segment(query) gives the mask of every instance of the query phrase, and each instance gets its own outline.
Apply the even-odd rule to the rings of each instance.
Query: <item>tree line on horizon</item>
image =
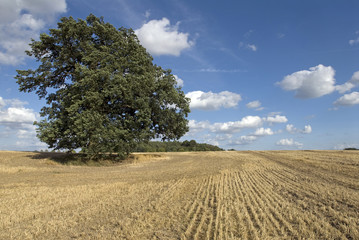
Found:
[[[133,149],[133,152],[182,152],[203,151],[224,151],[224,149],[220,148],[220,147],[205,143],[198,143],[194,140],[186,140],[182,142],[178,141],[163,142],[159,141],[152,141],[139,143],[135,149]]]

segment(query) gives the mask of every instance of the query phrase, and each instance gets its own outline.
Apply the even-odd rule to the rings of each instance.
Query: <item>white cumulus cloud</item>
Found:
[[[304,145],[301,143],[297,142],[292,139],[283,139],[279,140],[276,144],[276,145],[281,146],[296,147],[300,148]]]
[[[28,50],[31,38],[37,38],[40,32],[48,22],[53,22],[54,16],[60,13],[66,12],[66,0],[55,0],[51,1],[45,0],[2,0],[0,3],[0,64],[15,65],[23,62],[25,55],[25,50]]]
[[[29,124],[33,123],[36,119],[35,113],[32,109],[28,109],[23,107],[19,108],[9,107],[4,111],[0,111],[0,124],[6,124],[21,123],[25,123]]]
[[[336,88],[336,90],[340,93],[344,93],[350,90],[358,85],[359,85],[359,70],[352,75],[352,76],[350,80],[345,83],[341,85],[337,85]]]
[[[33,14],[42,16],[46,16],[50,15],[51,18],[54,13],[60,13],[65,12],[67,7],[66,2],[66,0],[50,0],[52,1],[44,0],[20,0],[18,1],[17,1],[22,8],[27,10]]]
[[[242,129],[249,128],[257,128],[261,126],[263,122],[262,118],[258,116],[246,116],[241,119],[242,120],[237,121],[221,122],[217,122],[212,124],[208,121],[203,121],[189,120],[189,124],[190,132],[194,133],[207,130],[208,131],[215,133],[226,134],[232,134],[238,132]],[[270,131],[267,129],[263,131]]]
[[[36,113],[31,109],[23,107],[28,103],[24,102],[17,99],[4,99],[0,96],[0,125],[6,125],[7,127],[14,128],[19,128],[19,125],[32,125],[33,122],[36,121]]]
[[[9,147],[9,150],[25,150],[46,149],[46,144],[42,143],[37,139],[36,134],[36,128],[33,124],[34,121],[38,120],[38,113],[31,109],[24,107],[27,103],[16,99],[4,99],[0,96],[0,144],[4,149]]]
[[[306,125],[302,131],[302,133],[308,134],[312,132],[312,129],[310,125]]]
[[[245,116],[239,121],[219,123],[214,123],[211,127],[212,132],[230,133],[239,132],[241,129],[246,128],[256,128],[262,125],[262,119],[258,116]]]
[[[284,123],[288,121],[289,120],[285,117],[287,116],[277,115],[273,115],[275,116],[271,116],[264,118],[265,121],[271,124],[276,123]]]
[[[295,97],[306,99],[307,98],[315,98],[320,97],[324,95],[332,93],[335,89],[335,79],[334,77],[335,73],[334,69],[330,66],[326,66],[319,64],[318,66],[312,67],[308,70],[304,70],[296,72],[286,76],[282,81],[277,83],[281,88],[287,91],[295,91]]]
[[[305,125],[304,129],[298,129],[291,124],[287,124],[286,127],[287,132],[288,132],[292,134],[299,133],[308,134],[312,132],[312,129],[310,125]]]
[[[175,77],[177,84],[178,87],[183,87],[184,85],[184,81],[176,75],[172,75]]]
[[[291,124],[287,124],[286,127],[287,132],[292,133],[293,134],[297,132],[297,128],[293,127],[295,126]]]
[[[260,128],[256,129],[256,130],[253,135],[256,136],[269,136],[274,134],[275,133],[271,130],[273,129],[267,128],[262,128],[264,127]]]
[[[240,94],[234,93],[228,91],[224,91],[219,93],[206,92],[198,91],[194,91],[186,94],[186,98],[187,97],[191,99],[190,106],[191,109],[212,110],[217,110],[221,108],[221,107],[225,108],[229,108],[236,107],[241,99],[241,98]]]
[[[208,121],[203,121],[189,120],[188,127],[189,125],[190,133],[194,134],[193,133],[199,132],[201,131],[210,129],[211,125]]]
[[[249,102],[249,103],[245,105],[249,108],[259,108],[261,106],[261,102],[257,100],[255,101]]]
[[[189,34],[180,32],[178,30],[179,23],[173,26],[172,26],[167,18],[163,18],[160,20],[152,20],[146,23],[140,28],[135,31],[142,45],[153,55],[170,55],[179,56],[183,50],[191,47],[195,43],[188,39]]]
[[[1,109],[1,108],[5,106],[6,105],[5,101],[1,96],[0,98],[0,111]]]
[[[350,80],[340,85],[335,85],[335,79],[334,77],[335,73],[334,69],[330,66],[325,66],[320,64],[315,67],[309,68],[309,70],[304,70],[296,72],[287,76],[280,82],[275,83],[283,89],[287,91],[295,91],[295,97],[306,99],[307,98],[315,98],[332,93],[333,91],[337,91],[340,93],[344,93],[349,91],[355,87],[359,86],[359,71],[356,72],[355,71]],[[356,92],[352,92],[354,93],[346,94],[333,103],[336,105],[344,105],[348,106],[358,104],[357,99]]]
[[[346,94],[341,97],[334,102],[334,105],[341,106],[350,106],[354,105],[359,104],[359,92],[351,92],[353,93]]]
[[[257,137],[252,135],[247,135],[249,136],[243,135],[245,136],[240,136],[240,137],[229,141],[229,145],[247,145],[252,143],[257,140]]]

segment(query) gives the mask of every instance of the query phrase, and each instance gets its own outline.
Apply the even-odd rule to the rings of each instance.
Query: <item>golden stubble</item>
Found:
[[[236,152],[155,153],[147,154],[135,154],[125,163],[103,167],[75,166],[62,165],[42,157],[38,153],[22,152],[0,152],[0,239],[210,239],[359,239],[359,155],[357,151],[242,151]]]

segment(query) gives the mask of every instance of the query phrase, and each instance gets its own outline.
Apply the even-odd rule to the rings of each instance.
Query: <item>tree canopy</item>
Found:
[[[132,29],[118,28],[91,14],[85,20],[62,17],[57,29],[50,29],[48,34],[42,33],[38,41],[32,40],[31,49],[27,54],[36,58],[39,63],[37,69],[17,70],[16,80],[19,85],[19,90],[25,92],[34,92],[41,98],[46,99],[46,105],[40,111],[41,121],[35,122],[39,139],[55,150],[66,150],[81,149],[92,157],[106,152],[117,153],[123,156],[129,154],[138,142],[145,141],[155,138],[165,140],[178,139],[188,131],[189,100],[178,85],[170,70],[165,70],[152,63],[153,59],[140,44],[139,40]]]

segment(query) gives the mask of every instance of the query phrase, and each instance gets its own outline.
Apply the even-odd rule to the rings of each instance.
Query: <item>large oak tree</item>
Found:
[[[156,138],[165,140],[178,139],[188,131],[188,122],[186,118],[189,112],[189,100],[178,85],[170,70],[163,70],[160,66],[154,65],[152,57],[140,43],[132,29],[118,28],[91,14],[84,20],[63,17],[58,24],[58,29],[49,29],[49,34],[41,33],[39,41],[32,40],[31,49],[27,54],[36,58],[39,64],[36,70],[17,70],[16,80],[19,85],[19,90],[25,92],[34,92],[41,98],[46,99],[46,105],[41,110],[42,121],[34,123],[38,126],[36,135],[51,148],[71,150],[80,148],[94,158],[104,152],[119,153],[122,157],[131,152],[136,143]]]

